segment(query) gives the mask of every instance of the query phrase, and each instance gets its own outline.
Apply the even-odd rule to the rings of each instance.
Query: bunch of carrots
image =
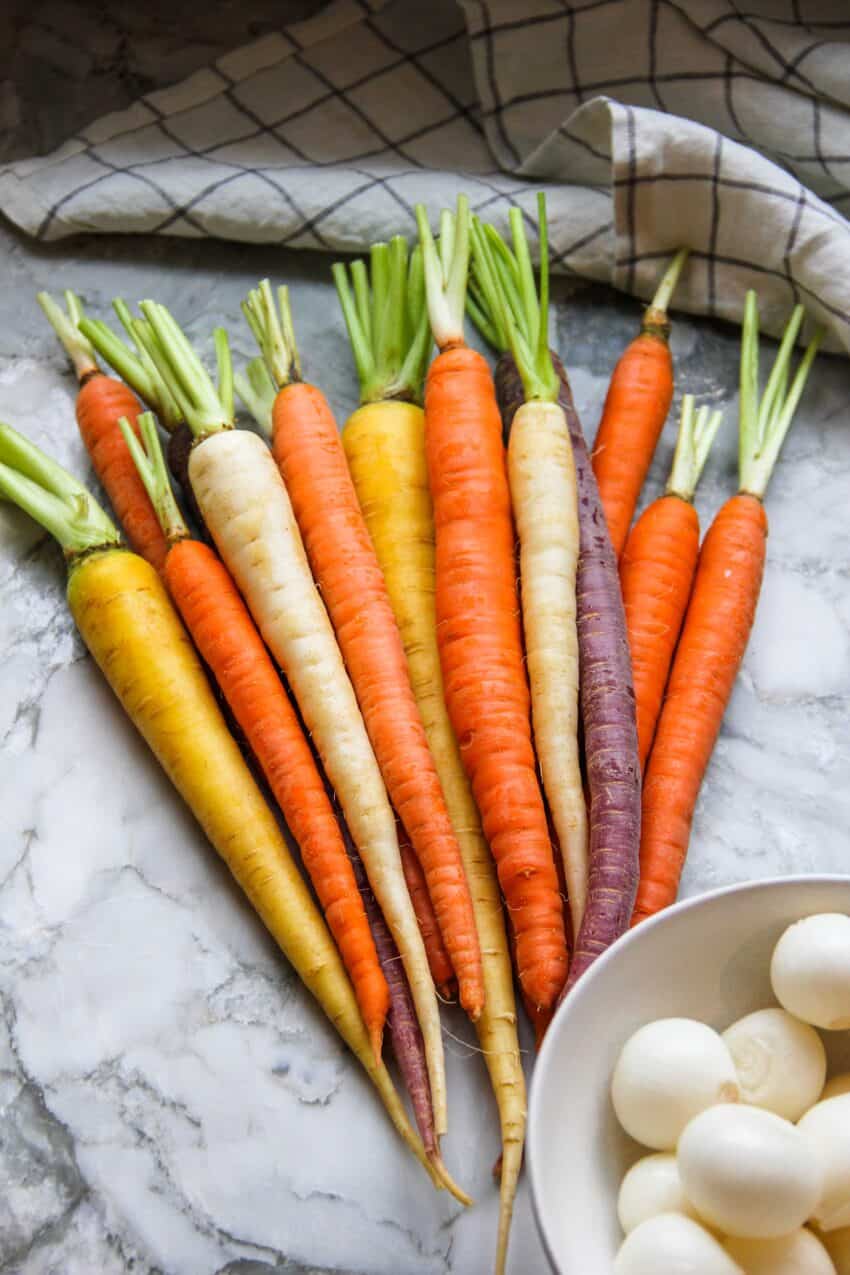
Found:
[[[66,310],[44,293],[38,298],[76,369],[78,428],[124,536],[83,486],[7,425],[0,426],[0,493],[36,518],[60,543],[68,565],[68,603],[85,643],[125,709],[290,962],[370,1076],[396,1128],[437,1186],[470,1203],[440,1157],[448,1110],[438,998],[456,998],[475,1026],[498,1108],[502,1142],[496,1272],[503,1272],[527,1114],[513,977],[539,1040],[560,998],[627,927],[675,899],[698,793],[754,620],[768,532],[762,499],[818,346],[816,333],[792,379],[788,368],[804,315],[795,309],[764,391],[759,395],[757,300],[748,296],[741,359],[740,490],[721,508],[701,545],[693,495],[721,419],[686,396],[667,493],[632,520],[674,394],[667,311],[688,253],[677,252],[612,379],[592,453],[588,453],[562,362],[549,348],[548,237],[543,199],[539,203],[539,284],[519,212],[511,213],[508,239],[472,216],[463,196],[433,236],[424,208],[417,209],[418,246],[398,238],[333,271],[360,385],[360,405],[340,432],[323,392],[303,379],[287,289],[260,283],[243,306],[259,355],[235,375],[225,332],[215,331],[216,375],[211,377],[170,312],[154,301],[116,307],[124,338],[66,294]],[[500,355],[495,370],[465,342],[465,312]],[[414,1115],[412,1124],[382,1058],[388,1034]],[[237,427],[236,393],[255,419],[260,433]]]

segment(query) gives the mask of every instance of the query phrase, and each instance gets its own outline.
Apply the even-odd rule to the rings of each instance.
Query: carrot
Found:
[[[0,494],[20,506],[54,535],[64,550],[68,567],[67,602],[84,642],[125,710],[297,973],[366,1070],[400,1135],[440,1187],[445,1184],[429,1163],[421,1140],[411,1127],[385,1066],[376,1059],[353,993],[331,937],[290,854],[284,838],[225,725],[196,654],[152,565],[122,547],[113,523],[78,482],[10,427],[0,424]]]
[[[349,838],[347,845],[352,870],[369,922],[390,993],[390,1008],[387,1023],[395,1055],[411,1100],[417,1127],[429,1158],[439,1153],[433,1119],[433,1112],[423,1040],[416,1017],[409,987],[397,949],[369,884],[368,877],[355,847]]]
[[[158,571],[162,569],[167,551],[167,543],[144,487],[136,471],[117,422],[122,415],[135,421],[142,408],[132,391],[120,381],[103,373],[96,363],[92,346],[79,327],[83,317],[81,303],[73,292],[65,293],[67,315],[47,292],[39,292],[38,301],[71,360],[79,382],[76,409],[78,428],[96,474],[105,491],[132,548],[152,564]]]
[[[747,293],[741,354],[739,492],[720,507],[701,548],[690,602],[669,679],[644,782],[640,879],[633,924],[674,902],[687,849],[697,798],[753,625],[765,560],[767,520],[762,501],[773,469],[794,414],[821,337],[818,331],[809,345],[788,391],[788,371],[792,351],[803,320],[803,308],[798,306],[791,317],[761,401],[758,392],[758,311],[755,293]]]
[[[436,601],[438,642],[447,705],[514,926],[519,978],[524,991],[534,1005],[548,1009],[556,1000],[567,974],[567,953],[561,900],[531,737],[530,698],[525,674],[519,617],[512,517],[499,415],[491,374],[483,358],[464,343],[463,316],[470,234],[468,202],[460,196],[456,221],[444,213],[439,256],[422,207],[417,205],[431,327],[441,352],[428,371],[425,396],[426,450],[436,529]]]
[[[119,298],[113,301],[113,306],[133,346],[132,351],[103,321],[84,318],[80,324],[80,329],[91,344],[156,415],[168,435],[167,454],[169,468],[180,489],[185,504],[203,540],[209,544],[211,540],[194,496],[188,476],[188,466],[193,437],[177,402],[160,372],[152,355],[152,343],[146,323],[132,314],[124,301]]]
[[[445,1000],[453,1000],[455,993],[455,983],[453,970],[444,946],[428,891],[424,872],[403,828],[399,825],[398,836],[402,867],[413,907],[424,943],[433,979],[440,994]]]
[[[699,520],[692,501],[695,490],[723,414],[718,411],[711,414],[705,405],[694,415],[694,396],[685,395],[682,402],[681,421],[674,461],[665,494],[647,507],[632,527],[620,560],[620,578],[634,681],[639,758],[642,771],[650,749],[672,660],[689,600],[699,551]]]
[[[576,613],[576,579],[580,544],[576,474],[567,421],[557,401],[560,387],[548,348],[548,247],[544,196],[538,198],[540,236],[540,296],[539,303],[520,209],[510,211],[515,260],[507,264],[507,248],[498,254],[479,220],[473,222],[473,262],[493,320],[503,326],[522,380],[525,401],[514,416],[508,444],[508,474],[520,545],[520,589],[535,741],[545,793],[559,845],[574,934],[579,933],[586,905],[588,873],[588,825],[578,738],[579,702],[579,658]],[[511,301],[517,299],[526,325],[524,334],[513,319]]]
[[[189,460],[189,476],[204,518],[224,562],[241,593],[275,662],[282,668],[326,774],[338,798],[375,893],[404,962],[426,1047],[437,1134],[446,1130],[446,1104],[444,1058],[437,997],[401,867],[394,816],[329,618],[312,576],[286,489],[267,445],[253,433],[233,429],[233,376],[226,333],[215,333],[220,385],[216,390],[177,324],[164,307],[145,301],[141,306],[150,326],[151,349],[196,439]]]
[[[389,1006],[389,990],[379,964],[375,946],[342,836],[311,750],[276,669],[240,595],[220,560],[209,547],[190,537],[171,490],[152,414],[140,415],[141,444],[124,417],[119,425],[169,543],[164,569],[164,581],[199,652],[229,706],[289,826],[355,990],[377,1061],[380,1057],[383,1026]]]
[[[321,390],[298,379],[298,361],[286,291],[280,290],[280,318],[267,280],[251,295],[244,308],[278,391],[273,405],[272,446],[314,574],[332,622],[389,796],[423,869],[443,942],[458,981],[460,1001],[473,1021],[480,1015],[484,994],[479,943],[463,863],[411,684],[404,651],[384,579],[358,502],[333,414]],[[387,251],[406,254],[403,239]]]
[[[425,450],[425,418],[420,403],[425,362],[417,358],[417,342],[423,318],[430,348],[420,251],[411,254],[406,301],[410,322],[406,340],[386,349],[379,339],[380,280],[376,289],[363,262],[353,262],[350,268],[351,287],[345,267],[333,267],[361,386],[361,403],[342,431],[343,444],[357,494],[384,577],[405,650],[412,685],[463,858],[481,947],[485,996],[484,1007],[475,1027],[498,1107],[502,1139],[499,1224],[496,1255],[496,1275],[504,1272],[514,1198],[520,1169],[526,1116],[525,1081],[520,1059],[513,980],[502,902],[496,873],[445,703],[437,637],[435,602],[435,533]]]
[[[589,856],[588,895],[582,923],[575,939],[565,995],[600,953],[628,928],[637,885],[640,826],[640,778],[631,669],[617,568],[596,483],[565,370],[559,358],[549,350],[560,385],[558,401],[567,422],[573,453],[578,494],[579,554],[576,575],[576,607],[579,653],[580,698],[589,796]],[[491,322],[485,295],[477,286],[469,308],[485,336],[503,350],[495,371],[496,390],[504,428],[509,431],[524,398],[524,388],[513,355],[504,350],[499,328]],[[505,280],[518,273],[518,264],[492,227],[483,227],[493,249],[506,263]],[[528,332],[528,318],[518,290],[512,290],[511,311],[518,330]]]
[[[620,558],[639,496],[672,401],[673,389],[673,366],[668,342],[670,327],[667,310],[689,252],[683,248],[673,258],[642,321],[640,333],[620,356],[611,378],[592,453],[592,461],[615,555]]]
[[[423,1039],[417,1022],[410,990],[397,949],[372,891],[361,860],[343,825],[343,832],[352,867],[374,937],[377,950],[390,989],[391,1005],[387,1023],[395,1055],[411,1100],[417,1125],[432,1166],[437,1176],[459,1202],[468,1205],[473,1202],[452,1180],[440,1157],[433,1121],[433,1113]]]

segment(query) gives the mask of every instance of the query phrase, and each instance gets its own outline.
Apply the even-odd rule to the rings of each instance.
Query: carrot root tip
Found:
[[[369,1032],[369,1036],[372,1047],[375,1063],[379,1068],[382,1064],[383,1028],[374,1028]]]
[[[457,1201],[466,1207],[471,1207],[475,1201],[453,1180],[441,1158],[438,1152],[434,1152],[429,1158],[435,1173],[442,1187],[448,1190]]]

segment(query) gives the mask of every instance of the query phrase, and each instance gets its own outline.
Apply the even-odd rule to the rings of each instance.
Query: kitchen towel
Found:
[[[316,16],[236,49],[182,83],[145,95],[128,109],[99,119],[50,155],[0,167],[0,209],[28,234],[47,240],[78,232],[126,232],[218,237],[339,252],[363,249],[376,239],[415,231],[413,205],[422,200],[433,217],[465,190],[475,211],[503,227],[512,204],[533,218],[536,190],[546,190],[555,269],[607,282],[649,298],[664,261],[682,244],[692,251],[675,303],[689,311],[738,320],[749,286],[760,294],[764,328],[777,333],[796,300],[829,329],[831,347],[850,350],[850,7],[841,0],[466,0],[336,0]]]

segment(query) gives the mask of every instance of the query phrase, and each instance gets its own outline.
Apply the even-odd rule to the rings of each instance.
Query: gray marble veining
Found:
[[[497,1199],[489,1170],[498,1150],[493,1105],[471,1033],[457,1012],[444,1015],[451,1107],[445,1159],[479,1202],[467,1214],[435,1192],[397,1142],[368,1084],[285,965],[121,713],[77,639],[63,602],[63,568],[56,548],[24,517],[0,503],[0,1271],[16,1275],[324,1275],[484,1275],[491,1268]],[[756,628],[700,801],[682,891],[692,894],[723,883],[788,871],[845,871],[850,813],[850,591],[850,429],[850,365],[824,357],[817,368],[770,492],[769,564]],[[254,353],[238,307],[247,287],[267,273],[289,280],[306,369],[320,379],[341,419],[355,404],[355,383],[325,259],[221,243],[96,238],[35,247],[0,225],[0,415],[44,445],[80,476],[92,476],[73,422],[74,384],[33,297],[38,288],[75,288],[103,316],[113,295],[155,296],[171,305],[206,350],[214,322],[230,327],[238,360]],[[35,10],[15,0],[0,14],[0,157],[50,149],[67,130],[159,83],[182,76],[230,45],[279,21],[280,6],[260,0],[204,8],[204,39],[190,39],[169,6],[53,0]],[[658,495],[670,462],[679,397],[687,390],[725,409],[725,423],[699,493],[698,508],[705,522],[735,486],[737,332],[677,317],[673,337],[678,393],[645,497]],[[557,333],[587,432],[594,431],[612,362],[636,329],[639,306],[605,289],[560,287]],[[518,1202],[511,1249],[511,1275],[544,1270],[524,1184]]]

